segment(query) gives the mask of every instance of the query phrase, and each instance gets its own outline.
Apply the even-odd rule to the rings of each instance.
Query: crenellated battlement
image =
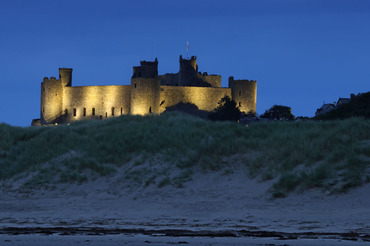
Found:
[[[60,81],[55,78],[57,77],[53,77],[47,78],[49,77],[44,77],[43,82],[47,82],[45,83],[50,82],[55,82]]]

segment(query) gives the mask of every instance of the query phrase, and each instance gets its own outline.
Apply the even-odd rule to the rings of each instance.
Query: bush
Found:
[[[291,111],[291,108],[287,106],[277,105],[275,105],[268,110],[262,115],[259,117],[264,118],[266,118],[274,120],[294,120],[295,118]]]
[[[235,101],[232,100],[229,96],[225,95],[218,103],[218,107],[214,110],[215,112],[210,113],[208,116],[209,119],[215,121],[237,121],[239,120],[241,116],[241,112],[237,106],[236,105]]]

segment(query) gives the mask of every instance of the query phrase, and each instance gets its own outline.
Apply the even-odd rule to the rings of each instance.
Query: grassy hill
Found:
[[[178,113],[168,113],[158,116],[123,116],[101,121],[84,121],[66,125],[22,128],[0,123],[0,180],[17,180],[27,177],[23,187],[51,187],[59,183],[82,182],[102,176],[108,176],[124,168],[126,180],[136,185],[156,185],[160,187],[167,185],[183,187],[195,172],[224,172],[226,176],[233,171],[243,169],[250,177],[265,180],[275,180],[270,193],[275,197],[283,197],[292,190],[318,187],[331,192],[341,192],[370,181],[370,121],[363,118],[318,122],[314,121],[296,122],[277,122],[254,124],[248,127],[229,122],[213,122]]]

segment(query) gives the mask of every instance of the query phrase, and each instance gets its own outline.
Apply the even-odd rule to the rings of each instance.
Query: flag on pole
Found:
[[[187,53],[189,50],[189,42],[187,40]]]

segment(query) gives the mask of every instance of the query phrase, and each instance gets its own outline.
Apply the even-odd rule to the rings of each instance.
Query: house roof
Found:
[[[318,110],[317,108],[316,115],[323,114],[324,114],[334,109],[335,109],[336,106],[333,104],[323,104]]]
[[[337,104],[342,104],[349,103],[350,102],[350,98],[339,98],[337,102]]]

